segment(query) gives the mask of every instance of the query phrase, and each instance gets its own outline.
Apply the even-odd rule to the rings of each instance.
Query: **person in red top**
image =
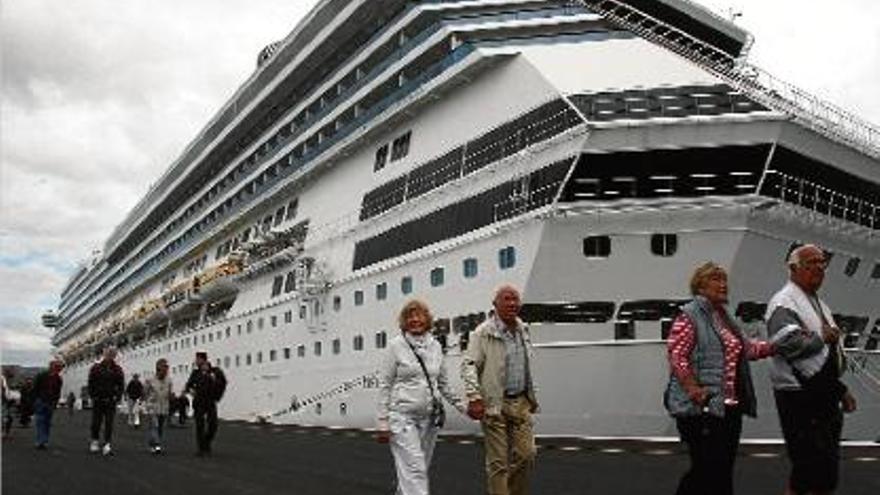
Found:
[[[733,468],[741,433],[743,414],[754,417],[756,413],[756,401],[748,361],[769,357],[775,351],[771,343],[747,338],[727,310],[728,294],[727,272],[719,265],[708,261],[697,268],[691,279],[691,290],[694,300],[682,307],[682,311],[673,323],[667,343],[667,351],[670,368],[670,381],[665,398],[666,407],[675,418],[682,441],[687,444],[691,461],[691,468],[681,479],[676,494],[681,495],[703,495],[708,494],[729,495],[733,493]]]
[[[60,375],[63,368],[62,362],[56,358],[49,362],[49,370],[42,371],[36,376],[33,389],[36,441],[35,445],[38,450],[46,450],[48,445],[52,416],[60,397],[63,381]]]

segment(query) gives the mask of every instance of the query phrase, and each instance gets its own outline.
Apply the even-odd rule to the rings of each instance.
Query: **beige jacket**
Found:
[[[468,346],[461,363],[461,373],[466,395],[469,401],[480,399],[484,401],[487,415],[500,415],[504,396],[506,350],[501,332],[505,331],[503,323],[494,316],[478,326],[470,335]],[[521,332],[526,349],[527,397],[531,405],[531,411],[536,412],[538,408],[531,364],[534,356],[528,329],[521,320],[517,319],[517,331]]]

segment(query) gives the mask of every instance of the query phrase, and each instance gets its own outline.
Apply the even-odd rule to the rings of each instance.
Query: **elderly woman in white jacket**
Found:
[[[431,313],[423,301],[413,300],[405,304],[400,313],[398,320],[402,333],[390,341],[380,371],[381,386],[379,394],[377,439],[381,443],[390,443],[396,469],[399,495],[427,495],[429,491],[428,472],[437,434],[444,420],[442,397],[462,412],[464,403],[449,391],[443,352],[440,344],[430,333],[433,324]]]

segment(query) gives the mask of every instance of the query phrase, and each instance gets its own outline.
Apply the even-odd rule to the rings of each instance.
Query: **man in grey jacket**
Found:
[[[830,309],[817,295],[823,281],[827,262],[824,252],[817,246],[807,244],[792,251],[787,262],[791,280],[771,299],[767,309],[768,333],[777,350],[777,354],[773,356],[770,375],[787,450],[792,466],[785,494],[832,494],[838,482],[839,444],[843,422],[842,412],[853,412],[857,402],[839,378],[845,367],[845,360],[840,343],[841,332],[835,323]]]
[[[488,493],[492,495],[526,495],[529,490],[529,475],[535,454],[532,414],[538,410],[531,370],[531,343],[527,328],[518,317],[521,305],[519,290],[510,285],[505,285],[497,289],[493,302],[494,315],[477,327],[470,337],[467,350],[463,358],[461,372],[468,401],[468,416],[480,421],[484,433],[485,463]]]

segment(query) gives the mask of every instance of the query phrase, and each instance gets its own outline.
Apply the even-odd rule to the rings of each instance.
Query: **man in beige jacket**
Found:
[[[521,304],[519,291],[510,284],[497,288],[493,302],[494,315],[477,327],[470,337],[468,347],[462,362],[461,372],[468,401],[467,413],[473,419],[481,421],[486,459],[487,490],[489,495],[524,495],[529,493],[529,475],[535,454],[535,447],[531,415],[538,410],[531,370],[532,351],[528,330],[518,316]]]

